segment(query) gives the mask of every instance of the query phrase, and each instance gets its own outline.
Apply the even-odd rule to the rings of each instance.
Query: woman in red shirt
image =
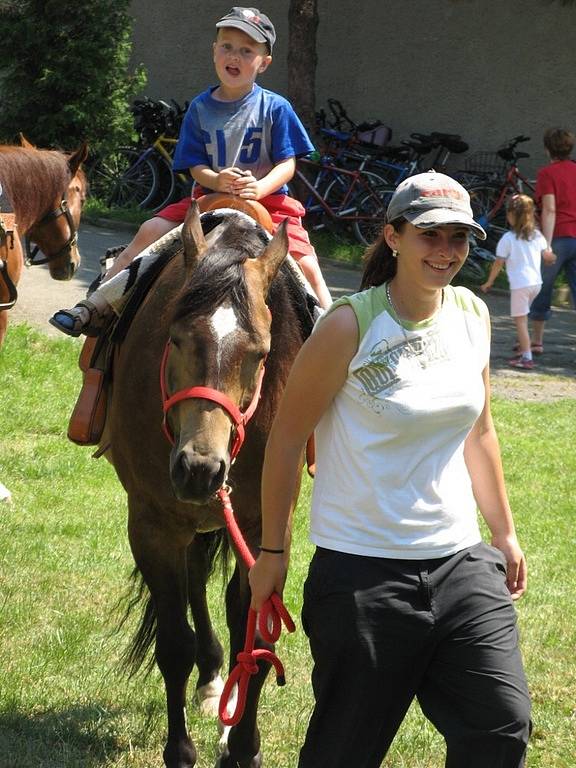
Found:
[[[530,316],[533,325],[532,344],[532,351],[540,354],[543,350],[543,338],[545,323],[551,316],[551,301],[554,284],[560,271],[564,270],[571,292],[573,305],[576,306],[576,163],[569,158],[575,143],[575,136],[568,130],[557,128],[549,128],[544,135],[544,144],[551,162],[537,173],[536,200],[541,212],[541,230],[549,246],[543,253],[542,275],[543,283],[540,292],[531,305]]]

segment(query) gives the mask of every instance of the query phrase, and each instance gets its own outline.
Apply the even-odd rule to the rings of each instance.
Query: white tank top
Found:
[[[347,380],[316,428],[317,460],[311,512],[311,539],[317,546],[348,553],[387,558],[422,559],[448,556],[481,540],[471,482],[463,456],[464,441],[483,408],[485,395],[482,372],[490,360],[485,304],[466,288],[445,288],[442,307],[432,319],[419,323],[403,323],[404,329],[395,320],[382,285],[337,301],[333,307],[348,303],[355,312],[359,326],[359,348],[349,367]]]

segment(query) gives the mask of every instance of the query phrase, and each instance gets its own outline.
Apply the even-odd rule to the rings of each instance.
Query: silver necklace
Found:
[[[392,299],[390,291],[390,281],[385,282],[385,290],[387,299],[396,316],[397,321],[400,326],[404,332],[405,335],[404,327],[400,321],[400,316],[396,307]],[[434,314],[443,306],[444,298],[444,291],[442,288],[440,307],[434,313]]]
[[[390,281],[387,281],[385,285],[385,290],[387,299],[396,317],[396,321],[402,331],[406,343],[406,347],[409,357],[415,358],[420,366],[423,370],[426,366],[422,353],[424,347],[422,339],[418,339],[418,344],[416,345],[413,340],[410,340],[402,323],[397,309],[392,299],[390,291]],[[444,291],[442,291],[441,306],[442,308],[444,297]],[[416,347],[420,348],[419,352]]]

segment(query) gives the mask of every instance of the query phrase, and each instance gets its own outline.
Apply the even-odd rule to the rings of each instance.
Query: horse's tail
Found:
[[[119,624],[118,631],[122,629],[134,610],[141,607],[140,622],[128,646],[120,658],[121,665],[131,678],[142,669],[145,675],[149,674],[154,666],[154,658],[150,651],[156,640],[157,618],[154,603],[140,571],[135,567],[130,576],[130,586],[120,602],[120,608],[124,611]],[[228,573],[229,551],[229,544],[225,529],[221,529],[210,533],[198,534],[197,538],[201,539],[208,568],[208,576],[212,575],[219,560],[222,564],[222,572],[224,581]]]

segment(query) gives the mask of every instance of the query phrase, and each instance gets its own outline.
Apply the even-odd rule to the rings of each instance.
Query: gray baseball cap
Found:
[[[402,218],[418,228],[430,228],[442,225],[457,224],[469,227],[480,240],[486,240],[486,232],[473,218],[469,194],[463,186],[450,176],[432,170],[427,172],[409,177],[399,184],[390,201],[387,211],[387,222]]]
[[[259,43],[266,43],[271,54],[276,39],[276,35],[274,27],[270,19],[256,8],[240,7],[234,7],[216,23],[216,28],[232,27],[240,30],[247,34],[254,40]]]

